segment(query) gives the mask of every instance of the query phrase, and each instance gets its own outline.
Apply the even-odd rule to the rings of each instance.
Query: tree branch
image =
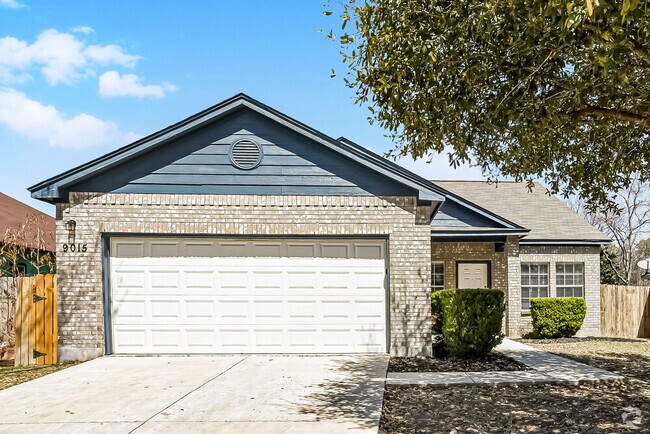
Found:
[[[585,108],[567,113],[567,115],[574,117],[596,117],[612,119],[626,121],[640,126],[646,129],[650,129],[650,118],[639,114],[623,110],[611,109],[587,106]]]
[[[607,249],[603,249],[603,254],[605,258],[610,266],[610,267],[616,276],[622,283],[626,285],[629,283],[628,280],[623,277],[619,272],[616,266],[606,250]]]
[[[635,55],[637,56],[650,66],[650,53],[645,49],[637,44],[633,41],[627,41],[624,45]]]

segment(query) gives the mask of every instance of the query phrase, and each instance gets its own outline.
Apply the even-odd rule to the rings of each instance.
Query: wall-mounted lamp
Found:
[[[66,223],[66,228],[68,232],[68,243],[70,244],[74,244],[75,240],[76,230],[76,221],[74,220],[68,220]]]

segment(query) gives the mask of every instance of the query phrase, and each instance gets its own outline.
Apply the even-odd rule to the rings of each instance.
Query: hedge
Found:
[[[503,317],[505,309],[503,292],[499,290],[487,289],[454,289],[437,291],[431,294],[434,325],[434,333],[441,333],[445,347],[453,357],[470,358],[484,356],[503,340],[503,334],[501,333]]]
[[[530,310],[532,319],[533,333],[534,337],[547,338],[571,337],[575,335],[581,327],[586,314],[586,304],[584,298],[573,297],[568,298],[542,298],[530,299]]]

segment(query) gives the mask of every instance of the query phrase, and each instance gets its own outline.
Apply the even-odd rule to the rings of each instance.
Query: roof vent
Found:
[[[241,139],[233,144],[230,150],[230,159],[233,165],[241,169],[248,170],[256,168],[261,162],[263,155],[263,151],[260,145],[252,140],[248,139]]]

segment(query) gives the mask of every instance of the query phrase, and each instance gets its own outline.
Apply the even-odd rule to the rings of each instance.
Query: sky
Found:
[[[328,30],[339,25],[336,18],[323,16],[323,2],[314,0],[285,0],[278,2],[255,0],[182,1],[84,0],[0,0],[0,147],[2,154],[0,169],[0,191],[52,215],[54,206],[30,198],[28,187],[152,133],[236,94],[242,92],[332,137],[344,136],[380,154],[392,149],[392,144],[381,128],[367,121],[368,109],[354,104],[354,92],[345,86],[340,76],[331,79],[331,69],[345,72],[337,49],[319,30]],[[429,179],[482,179],[479,168],[465,166],[452,170],[446,155],[434,156],[431,163],[404,158],[397,163]]]

